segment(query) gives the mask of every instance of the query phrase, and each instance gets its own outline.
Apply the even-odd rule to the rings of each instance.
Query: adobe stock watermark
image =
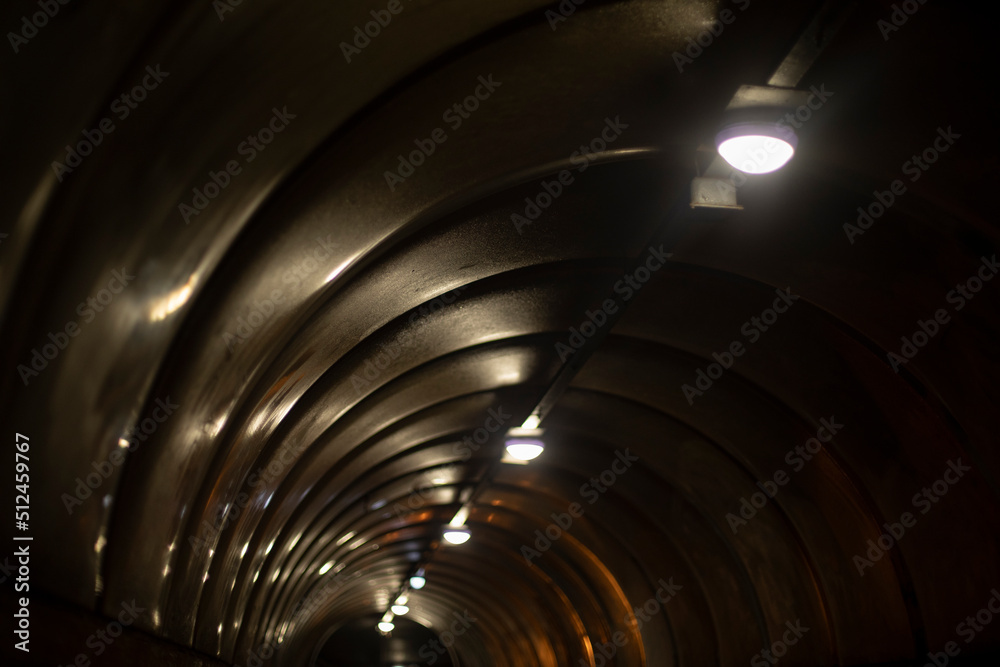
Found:
[[[181,405],[172,402],[168,395],[165,400],[157,398],[149,416],[129,429],[120,439],[117,447],[114,447],[105,460],[92,462],[93,471],[84,478],[77,478],[73,494],[64,493],[60,495],[68,514],[72,515],[74,508],[81,505],[109,478],[116,468],[122,465],[126,459],[125,450],[132,452],[143,442],[157,430],[159,425],[165,422]]]
[[[386,170],[383,175],[391,193],[409,177],[436,151],[437,147],[449,138],[444,129],[438,127],[431,131],[427,139],[416,138],[413,142],[417,148],[405,156],[399,153],[397,168],[392,171]],[[494,81],[492,73],[485,77],[481,75],[478,78],[479,85],[474,88],[471,94],[445,110],[442,115],[442,119],[453,131],[457,131],[470,116],[479,108],[481,103],[489,99],[502,82]]]
[[[26,364],[18,364],[17,369],[24,385],[28,386],[31,378],[39,376],[58,355],[61,351],[66,349],[71,339],[79,335],[82,326],[91,323],[97,315],[110,305],[116,295],[121,293],[135,277],[123,267],[121,271],[115,270],[111,272],[112,277],[107,283],[106,288],[99,290],[95,296],[88,298],[77,306],[76,311],[83,319],[82,325],[71,319],[57,331],[48,333],[47,337],[50,342],[44,343],[38,348],[32,348],[30,361]]]
[[[899,353],[889,352],[887,358],[894,371],[898,373],[901,366],[907,363],[939,333],[943,326],[951,321],[951,316],[945,308],[938,308],[932,317],[925,320],[917,319],[914,332],[908,337],[902,335]],[[954,311],[960,311],[1000,270],[995,253],[990,260],[981,256],[981,263],[976,273],[948,292],[945,297],[947,303],[954,304]]]
[[[882,524],[886,531],[875,540],[868,539],[867,544],[868,548],[865,553],[866,558],[860,555],[854,555],[853,561],[859,575],[863,577],[867,568],[873,567],[905,534],[907,529],[914,528],[917,518],[912,512],[903,512],[897,522]],[[920,509],[920,514],[924,515],[947,494],[951,486],[957,483],[971,467],[963,465],[960,458],[948,462],[948,467],[940,478],[927,487],[923,488],[910,499],[914,509]]]
[[[456,443],[454,450],[455,454],[460,454],[461,461],[466,461],[471,457],[473,452],[478,451],[484,443],[488,441],[491,435],[502,428],[512,415],[503,411],[502,405],[498,405],[496,410],[489,408],[482,427],[475,429],[470,436],[464,436],[462,443]]]
[[[726,514],[726,521],[735,536],[739,528],[745,525],[757,515],[758,511],[777,495],[779,488],[787,484],[791,478],[784,469],[777,469],[769,480],[755,483],[761,490],[754,493],[748,498],[740,497],[739,516],[731,512]],[[805,466],[822,448],[824,444],[832,441],[834,437],[844,426],[836,422],[835,415],[828,419],[821,419],[815,437],[807,439],[805,443],[797,446],[787,452],[784,459],[795,473],[801,471]]]
[[[565,512],[551,514],[552,522],[545,527],[544,532],[540,529],[535,530],[534,548],[526,544],[521,546],[520,551],[528,564],[546,552],[572,527],[574,520],[584,516],[585,507],[577,501],[568,505]],[[630,454],[627,447],[624,451],[616,450],[616,457],[609,466],[598,475],[585,482],[579,489],[579,495],[587,500],[588,505],[592,505],[617,482],[620,477],[626,473],[639,458]]]
[[[94,658],[101,656],[123,632],[125,628],[133,624],[146,609],[138,606],[134,598],[130,603],[121,602],[121,610],[117,615],[117,620],[111,621],[103,628],[90,635],[85,641],[86,648],[92,649]],[[91,660],[89,653],[81,651],[67,667],[89,667]]]
[[[435,664],[457,640],[457,638],[463,635],[478,619],[472,616],[466,608],[461,614],[457,611],[451,612],[454,619],[450,624],[448,630],[444,630],[439,633],[440,641],[433,639],[423,644],[418,651],[418,656],[424,659],[429,666]]]
[[[243,0],[213,0],[212,5],[213,9],[215,10],[220,22],[224,22],[226,14],[233,12],[242,4]]]
[[[586,344],[587,339],[592,338],[609,320],[609,316],[617,313],[619,306],[619,297],[604,299],[600,306],[593,311],[585,310],[585,318],[578,327],[570,327],[567,342],[556,341],[555,350],[563,362]],[[666,262],[673,253],[664,253],[662,243],[657,249],[649,245],[647,257],[641,264],[618,280],[613,287],[613,292],[621,297],[622,304],[630,301],[634,296]]]
[[[236,176],[242,173],[243,167],[237,159],[231,159],[217,172],[210,170],[204,186],[192,188],[193,195],[190,204],[182,202],[177,206],[186,226],[190,222],[191,218],[200,214],[232,181]],[[236,147],[236,153],[244,158],[245,163],[251,163],[290,123],[297,116],[288,112],[286,105],[280,110],[273,106],[271,118],[256,133],[249,135]]]
[[[895,203],[896,199],[907,192],[907,188],[902,179],[894,179],[886,191],[873,191],[874,200],[865,207],[859,206],[856,224],[844,223],[843,228],[850,244],[854,245],[855,237],[862,235]],[[903,175],[908,175],[910,182],[915,182],[938,160],[942,153],[947,152],[961,135],[954,132],[951,127],[937,129],[938,136],[919,155],[915,154],[900,166]]]
[[[445,293],[414,309],[408,317],[408,323],[414,326],[402,330],[396,338],[382,345],[377,352],[364,361],[364,370],[359,373],[353,373],[350,379],[357,395],[360,396],[401,354],[403,349],[411,347],[415,342],[414,336],[418,330],[428,323],[428,316],[445,308],[456,301],[461,293],[468,288],[468,284]]]
[[[793,646],[811,629],[802,625],[801,620],[797,619],[794,624],[787,620],[785,626],[787,629],[780,639],[775,641],[769,649],[764,649],[757,654],[751,659],[750,664],[754,667],[765,667],[776,664],[779,660],[787,654],[789,647]]]
[[[712,356],[716,361],[711,363],[704,369],[698,368],[694,385],[687,384],[681,385],[681,390],[687,400],[689,405],[693,405],[695,397],[701,396],[713,386],[715,381],[722,377],[723,373],[732,367],[736,359],[746,353],[746,348],[741,340],[733,340],[721,353],[713,352]],[[789,286],[783,290],[779,288],[775,290],[776,296],[771,307],[763,310],[759,316],[753,316],[741,326],[740,333],[748,339],[748,344],[754,343],[777,322],[779,315],[784,314],[800,297],[791,293]]]
[[[701,56],[725,30],[725,26],[730,25],[736,20],[736,15],[729,7],[719,11],[719,17],[706,29],[702,31],[693,39],[689,37],[684,52],[675,51],[672,56],[679,73],[683,74],[684,67],[693,63],[695,59]],[[750,4],[750,0],[732,0],[738,6],[741,12],[746,10]]]
[[[208,520],[203,520],[196,535],[189,536],[188,541],[195,555],[200,557],[207,546],[210,556],[214,552],[213,545],[217,542],[220,535],[237,519],[250,503],[252,494],[241,490],[231,503],[226,503],[220,510],[211,524]],[[252,492],[261,482],[269,486],[292,465],[307,447],[303,442],[295,447],[285,443],[280,449],[277,455],[267,466],[260,466],[254,472],[247,476],[245,483]]]
[[[29,15],[22,16],[19,32],[9,31],[7,36],[10,44],[15,54],[19,53],[20,48],[37,35],[39,30],[47,25],[50,19],[54,18],[60,12],[60,5],[67,5],[72,0],[38,0],[37,6],[42,10]]]
[[[1000,615],[1000,592],[995,587],[990,591],[991,596],[986,602],[983,607],[976,612],[975,616],[968,616],[956,626],[955,633],[964,638],[967,645],[992,622],[995,614]],[[957,657],[961,652],[961,648],[957,642],[949,641],[944,646],[942,652],[927,651],[928,661],[922,667],[946,667],[952,658]]]
[[[627,613],[623,619],[625,623],[630,625],[634,624],[639,630],[666,606],[682,589],[682,585],[674,583],[671,576],[668,582],[661,579],[657,582],[660,586],[652,597],[647,600],[641,605],[633,608],[633,612]],[[593,644],[594,667],[604,667],[613,659],[620,649],[628,644],[630,638],[621,630],[612,633],[609,642]],[[584,658],[580,658],[580,667],[590,667],[590,663]]]
[[[277,304],[283,300],[285,295],[281,289],[273,289],[268,297],[261,301],[254,300],[246,316],[237,316],[232,332],[228,329],[221,335],[231,353],[240,345],[256,333],[277,311]],[[324,237],[314,238],[314,246],[310,246],[292,263],[292,267],[283,273],[283,281],[298,287],[304,279],[319,269],[331,259],[333,250],[338,245],[332,241],[332,233]]]
[[[105,137],[115,131],[116,127],[111,117],[107,116],[99,121],[95,128],[82,130],[83,137],[73,146],[65,145],[66,152],[63,161],[53,161],[51,166],[60,184],[67,175],[82,164],[84,157],[88,156],[101,144]],[[146,66],[146,75],[130,90],[122,94],[111,103],[109,109],[120,121],[124,121],[147,97],[149,93],[156,89],[170,73],[161,71],[159,63],[154,67]]]
[[[660,586],[653,596],[640,605],[633,608],[632,612],[626,614],[623,621],[627,624],[635,623],[637,630],[641,630],[644,624],[649,622],[652,618],[663,609],[668,602],[672,599],[683,589],[682,585],[674,583],[672,575],[667,582],[662,578],[657,581]],[[609,658],[614,656],[606,656]]]
[[[562,0],[557,7],[558,12],[551,10],[546,10],[544,16],[549,24],[552,31],[555,31],[559,23],[564,22],[575,13],[577,7],[583,4],[587,0]]]
[[[270,642],[264,642],[255,648],[247,651],[247,656],[244,664],[248,667],[262,667],[265,661],[270,659],[274,654],[276,650],[276,646]],[[232,667],[242,667],[241,663],[235,663]]]
[[[892,10],[888,20],[883,19],[879,19],[876,24],[882,36],[884,41],[888,41],[892,33],[896,32],[908,21],[910,16],[914,15],[927,0],[904,0],[901,4],[891,4]]]
[[[516,213],[511,215],[511,220],[519,234],[523,234],[522,227],[531,224],[563,193],[564,189],[574,182],[574,178],[570,170],[564,169],[551,181],[542,180],[542,189],[533,197],[525,197],[526,205],[522,215]],[[570,155],[570,164],[579,165],[576,172],[581,173],[586,170],[592,160],[599,154],[605,151],[629,126],[620,121],[620,116],[616,116],[614,122],[607,116],[601,132],[586,145],[582,145]]]
[[[385,9],[371,10],[370,14],[374,20],[364,23],[364,31],[360,25],[354,27],[353,47],[350,43],[342,41],[339,45],[347,63],[350,64],[352,56],[360,55],[363,49],[370,45],[372,40],[379,36],[383,30],[389,26],[394,16],[400,14],[404,9],[401,0],[389,0]]]

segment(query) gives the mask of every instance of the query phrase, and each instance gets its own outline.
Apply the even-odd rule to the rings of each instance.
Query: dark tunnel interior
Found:
[[[486,0],[208,1],[10,0],[0,9],[3,184],[0,196],[0,403],[5,444],[0,573],[4,665],[226,667],[604,667],[997,665],[1000,657],[1000,279],[1000,225],[984,199],[998,188],[995,23],[986,4],[937,0]]]

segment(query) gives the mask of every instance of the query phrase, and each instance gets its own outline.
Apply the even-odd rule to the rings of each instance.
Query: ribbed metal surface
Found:
[[[237,665],[273,645],[275,665],[307,665],[331,631],[382,614],[415,562],[428,560],[426,589],[411,592],[411,618],[441,634],[465,611],[478,620],[455,637],[454,656],[467,667],[602,664],[594,651],[617,640],[616,665],[744,665],[774,643],[794,637],[781,664],[865,664],[916,659],[955,640],[965,657],[1000,650],[1000,623],[986,624],[967,645],[956,625],[985,606],[1000,578],[996,373],[1000,283],[988,281],[969,299],[949,291],[988,274],[999,234],[987,201],[996,171],[996,100],[984,20],[946,3],[927,3],[885,40],[890,3],[862,3],[799,85],[827,97],[799,128],[799,154],[786,169],[738,188],[743,210],[671,220],[673,256],[637,290],[613,289],[662,226],[669,206],[690,188],[699,147],[709,146],[728,102],[741,85],[763,85],[816,13],[820,2],[586,2],[558,21],[559,4],[400,0],[401,11],[347,62],[342,46],[386,4],[245,1],[220,17],[210,3],[68,4],[4,66],[4,227],[0,231],[4,425],[32,437],[32,551],[38,587],[66,604],[112,616],[126,599],[144,608],[136,629]],[[514,427],[533,409],[560,369],[560,348],[607,297],[628,309],[545,418],[549,448],[529,466],[503,466],[473,503],[469,544],[439,548],[440,531],[499,452],[494,442],[467,456],[465,439],[499,413]],[[116,127],[60,181],[51,166],[105,118]],[[906,511],[916,523],[861,576],[856,558]],[[897,373],[888,357],[941,309],[949,317]],[[907,190],[861,234],[844,230],[896,178]],[[574,502],[584,513],[530,564],[522,553]],[[780,470],[789,481],[742,525],[730,518]],[[529,225],[511,220],[554,184],[563,169],[573,178]],[[957,137],[916,180],[903,164],[947,135]],[[960,462],[970,468],[935,502],[913,499]],[[115,100],[152,74],[166,72],[123,119]],[[736,340],[744,349],[718,378],[697,380]],[[80,329],[50,361],[42,351],[72,320]],[[833,424],[836,434],[809,459],[794,452]],[[135,427],[141,435],[121,466],[107,463]],[[434,146],[410,175],[398,157]],[[2,10],[9,28],[36,7],[26,4]],[[734,17],[716,36],[705,32],[724,9]],[[651,612],[639,627],[630,612],[645,603]],[[33,349],[47,363],[31,376]],[[663,605],[664,583],[680,587]]]

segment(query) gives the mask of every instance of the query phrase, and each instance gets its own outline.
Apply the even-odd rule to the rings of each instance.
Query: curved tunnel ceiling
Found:
[[[987,606],[1000,582],[997,437],[998,231],[988,200],[994,186],[997,106],[987,22],[958,3],[859,3],[796,87],[812,93],[798,117],[799,152],[784,170],[739,185],[740,210],[691,210],[686,200],[730,100],[741,85],[765,85],[824,2],[539,2],[218,3],[69,4],[12,49],[3,75],[5,168],[0,275],[5,373],[0,389],[6,430],[31,437],[33,582],[39,594],[77,611],[113,617],[127,600],[139,606],[134,629],[205,660],[240,665],[263,651],[275,665],[335,664],[322,646],[337,631],[380,617],[418,566],[426,570],[427,587],[411,591],[409,616],[448,646],[420,650],[470,667],[584,665],[638,665],[736,665],[779,655],[784,664],[879,664],[921,659],[955,641],[964,659],[1000,652],[1000,623],[962,624]],[[545,414],[546,451],[529,465],[499,465],[502,432],[523,422],[577,353],[581,366]],[[440,531],[464,504],[473,538],[462,547],[443,544]],[[17,26],[34,4],[6,6],[4,26]]]

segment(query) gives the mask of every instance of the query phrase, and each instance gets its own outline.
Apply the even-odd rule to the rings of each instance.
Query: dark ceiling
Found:
[[[409,616],[449,645],[440,653],[408,622],[393,634],[400,657],[470,666],[860,665],[997,659],[1000,636],[990,605],[1000,605],[999,282],[997,221],[985,199],[997,186],[994,25],[973,3],[646,0],[309,2],[17,2],[0,9],[9,47],[0,64],[4,188],[0,197],[0,289],[3,437],[30,440],[30,524],[31,548],[32,653],[2,647],[13,664],[70,664],[80,653],[100,664],[360,665],[344,638],[356,631],[359,647],[415,567],[426,567],[427,586],[411,593]],[[690,209],[687,195],[739,86],[766,84],[816,16],[829,43],[795,87],[813,93],[792,163],[737,188],[742,211]],[[499,464],[502,431],[523,422],[549,391],[546,452],[527,466]],[[132,603],[141,611],[103,658],[86,638]],[[465,503],[472,540],[461,547],[441,544],[441,529]],[[4,574],[5,604],[21,595]],[[860,206],[875,217],[857,228]]]

